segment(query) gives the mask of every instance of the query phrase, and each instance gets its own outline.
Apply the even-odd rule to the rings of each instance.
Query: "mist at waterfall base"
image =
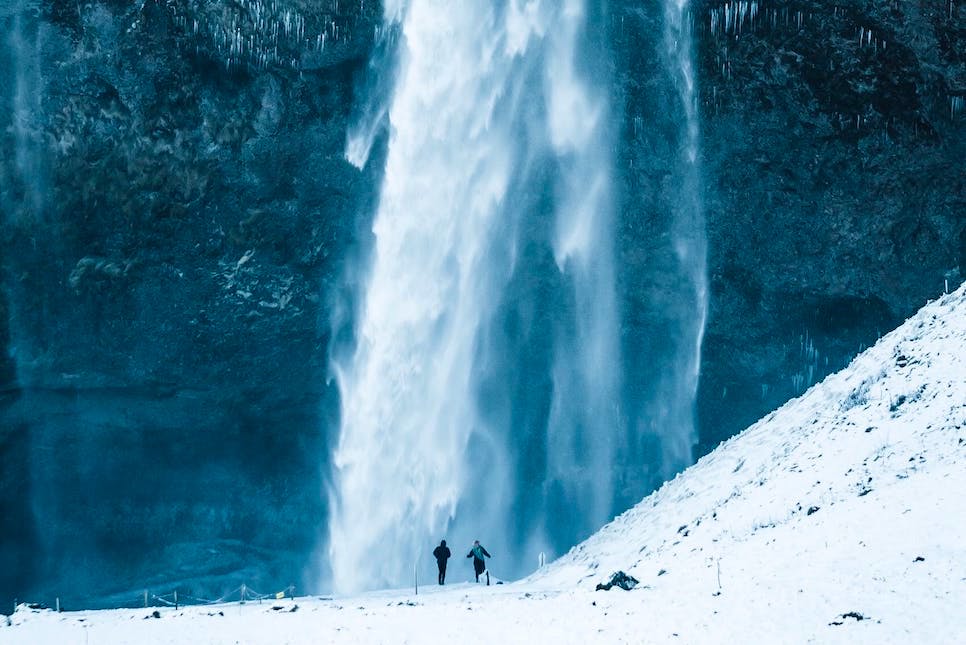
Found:
[[[696,168],[697,124],[689,39],[682,2],[666,3],[662,89],[670,110],[658,122],[673,151],[665,161],[673,194],[662,268],[678,288],[662,296],[663,312],[649,324],[654,337],[640,340],[641,325],[627,327],[641,312],[623,310],[621,289],[642,276],[624,276],[615,259],[622,249],[615,233],[626,186],[614,164],[619,114],[612,102],[607,17],[594,3],[480,3],[474,6],[415,0],[402,7],[387,2],[384,45],[396,52],[380,51],[347,143],[347,159],[363,168],[381,130],[387,133],[385,174],[373,223],[373,245],[356,284],[351,341],[333,350],[333,369],[341,394],[341,431],[333,462],[326,560],[331,568],[320,584],[343,592],[409,583],[434,542],[446,537],[457,556],[477,538],[495,555],[489,567],[496,577],[513,578],[531,571],[542,556],[557,557],[691,461],[694,441],[693,412],[705,310],[705,248]],[[395,73],[387,91],[387,65]]]

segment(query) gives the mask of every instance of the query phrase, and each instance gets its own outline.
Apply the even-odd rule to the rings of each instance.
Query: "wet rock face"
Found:
[[[701,167],[709,246],[710,310],[704,340],[698,403],[699,455],[835,370],[926,302],[959,282],[964,251],[966,183],[959,169],[964,152],[966,72],[962,9],[944,1],[919,3],[748,2],[691,2],[701,125]],[[662,8],[614,2],[609,35],[614,48],[616,106],[620,112],[620,145],[617,150],[619,285],[625,322],[622,332],[628,382],[647,404],[632,412],[645,422],[660,415],[660,378],[671,369],[665,359],[678,327],[674,320],[693,313],[678,310],[685,282],[668,238],[672,233],[671,214],[681,197],[673,175],[682,144],[680,102],[667,78]],[[661,473],[631,473],[652,486]]]
[[[959,284],[964,250],[966,182],[960,168],[966,151],[962,98],[966,90],[966,34],[962,7],[944,0],[911,3],[882,0],[873,2],[701,2],[694,5],[702,100],[703,156],[710,245],[711,307],[705,343],[700,396],[701,450],[706,450],[836,369],[931,298]]]
[[[0,16],[5,35],[0,96],[14,111],[2,110],[2,268],[0,390],[0,446],[3,475],[4,516],[33,520],[5,525],[1,539],[21,549],[0,572],[0,593],[29,593],[31,579],[91,598],[135,587],[173,562],[188,563],[167,580],[191,580],[196,594],[220,592],[218,577],[249,567],[248,578],[298,582],[324,512],[321,475],[328,411],[335,409],[325,367],[329,325],[325,302],[376,182],[345,163],[342,151],[357,70],[366,63],[379,8],[363,2],[340,8],[300,2],[25,2],[22,11]],[[176,556],[201,549],[205,557]]]

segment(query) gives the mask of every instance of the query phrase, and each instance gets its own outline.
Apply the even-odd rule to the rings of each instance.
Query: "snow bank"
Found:
[[[556,562],[517,584],[486,587],[471,584],[381,592],[342,598],[318,598],[173,609],[127,610],[60,613],[22,609],[0,628],[0,643],[304,643],[585,642],[949,643],[966,641],[966,376],[966,291],[962,289],[929,305],[838,374],[832,376],[729,441]],[[641,581],[633,591],[592,591],[619,569]]]

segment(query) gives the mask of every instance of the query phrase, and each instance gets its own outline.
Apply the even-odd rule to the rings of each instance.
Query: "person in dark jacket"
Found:
[[[451,557],[451,551],[446,545],[446,540],[441,540],[440,544],[434,549],[433,554],[437,561],[439,575],[438,576],[438,581],[439,585],[444,585],[447,564],[447,560]]]
[[[473,558],[473,564],[476,578],[476,582],[479,582],[479,577],[486,569],[484,557],[488,558],[492,556],[484,548],[477,539],[466,557],[469,558]]]

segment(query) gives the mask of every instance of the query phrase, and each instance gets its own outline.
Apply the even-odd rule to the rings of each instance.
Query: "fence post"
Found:
[[[56,597],[56,612],[60,613],[60,601],[59,597]]]
[[[715,559],[716,568],[717,584],[717,591],[711,595],[716,596],[720,596],[722,592],[721,577],[720,557]]]
[[[174,598],[175,608],[176,610],[179,608],[178,597],[178,593],[176,589],[174,592]]]
[[[414,577],[415,595],[418,595],[418,557],[414,564]]]
[[[143,597],[144,607],[147,608],[148,606],[148,590],[145,589],[143,593]]]
[[[244,604],[246,596],[246,593],[247,589],[246,584],[243,583],[240,588],[240,604]]]

